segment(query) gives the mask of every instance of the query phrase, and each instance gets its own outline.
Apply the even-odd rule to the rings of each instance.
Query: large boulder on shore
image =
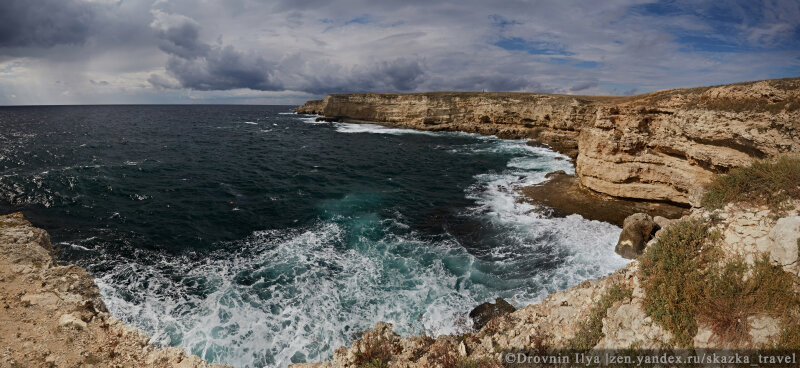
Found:
[[[473,309],[468,315],[472,319],[475,329],[479,330],[485,326],[488,322],[497,317],[512,313],[516,310],[515,307],[510,304],[502,298],[496,298],[495,303],[486,302]]]
[[[637,213],[625,218],[623,225],[623,229],[615,249],[615,252],[625,258],[634,259],[643,253],[647,243],[653,236],[659,227],[650,215],[643,213]]]

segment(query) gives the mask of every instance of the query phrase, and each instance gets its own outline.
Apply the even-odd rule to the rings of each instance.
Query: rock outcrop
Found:
[[[303,113],[314,113],[351,122],[367,121],[394,126],[435,131],[461,131],[495,135],[507,138],[532,138],[576,159],[576,172],[582,185],[595,191],[619,197],[697,205],[699,190],[713,175],[750,162],[754,159],[774,156],[789,152],[800,152],[800,79],[795,78],[686,89],[667,90],[629,97],[610,97],[512,93],[445,92],[409,94],[333,94],[320,101],[310,101],[296,110]]]
[[[647,243],[659,228],[651,216],[644,213],[637,213],[625,218],[623,225],[623,229],[621,233],[617,244],[615,248],[615,252],[625,258],[630,259],[634,259],[643,253]]]
[[[668,351],[676,347],[673,334],[655,321],[646,311],[645,302],[646,294],[640,279],[640,262],[635,260],[611,275],[596,280],[586,281],[567,290],[553,293],[539,303],[524,307],[502,317],[495,318],[477,331],[460,335],[440,336],[436,338],[420,336],[402,338],[392,331],[392,326],[382,322],[349,347],[342,347],[335,352],[332,361],[298,364],[294,368],[358,368],[377,345],[389,353],[378,357],[387,367],[444,367],[457,366],[500,367],[506,352],[525,352],[539,355],[558,354],[565,349],[572,349],[577,338],[587,334],[587,326],[592,317],[599,318],[597,327],[597,340],[591,341],[589,354],[596,351],[630,354],[632,349]],[[711,212],[695,209],[682,220],[697,219],[713,223],[711,231],[719,231],[722,235],[718,244],[721,260],[743,257],[751,265],[759,254],[776,252],[773,262],[791,272],[798,260],[796,254],[783,254],[781,245],[770,243],[763,249],[764,242],[782,243],[784,239],[793,240],[797,248],[797,210],[779,214],[765,208],[730,205],[722,209]],[[785,323],[780,316],[756,314],[747,317],[745,338],[734,342],[719,338],[712,326],[700,322],[693,340],[694,349],[753,349],[770,348],[778,338]],[[622,296],[603,305],[602,301],[614,288],[628,291]],[[653,244],[666,229],[660,229],[648,247]],[[661,221],[667,229],[678,221]],[[443,363],[442,356],[446,356],[450,366]],[[606,310],[596,314],[599,305]]]
[[[496,298],[495,303],[486,302],[482,304],[470,311],[469,316],[473,321],[473,326],[479,330],[493,319],[515,312],[515,308],[509,303],[502,298]]]
[[[0,216],[0,347],[0,367],[193,367],[223,367],[218,365],[208,364],[197,356],[189,355],[179,348],[158,348],[150,344],[148,336],[139,330],[125,325],[110,315],[100,297],[99,290],[92,278],[86,271],[75,265],[59,266],[52,257],[54,250],[45,231],[34,227],[19,213]]]

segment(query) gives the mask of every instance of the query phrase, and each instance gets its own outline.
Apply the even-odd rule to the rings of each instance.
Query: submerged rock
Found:
[[[650,215],[642,213],[637,213],[625,218],[623,225],[623,229],[615,249],[615,252],[625,258],[634,259],[643,253],[647,243],[653,236],[659,227]]]
[[[474,327],[479,330],[485,326],[488,322],[497,317],[512,313],[517,309],[502,298],[496,298],[495,303],[486,302],[473,309],[469,314],[469,316],[473,321]]]

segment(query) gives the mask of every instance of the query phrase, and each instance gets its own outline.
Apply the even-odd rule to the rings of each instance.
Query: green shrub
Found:
[[[640,259],[640,274],[641,284],[646,294],[642,304],[646,312],[657,323],[672,333],[675,339],[673,343],[681,347],[691,347],[693,338],[697,331],[696,317],[697,311],[696,302],[703,293],[706,283],[704,271],[716,253],[713,244],[718,238],[717,232],[709,233],[708,225],[696,220],[684,220],[666,228],[654,245],[647,249]]]
[[[719,208],[730,202],[747,202],[757,204],[766,204],[776,209],[787,200],[791,198],[796,199],[800,198],[800,159],[796,157],[783,156],[774,161],[764,160],[756,161],[752,165],[733,169],[725,175],[716,176],[706,187],[702,199],[702,205],[712,210]]]
[[[603,326],[602,321],[607,315],[608,309],[616,302],[631,298],[632,294],[632,290],[628,288],[615,284],[606,291],[592,308],[588,319],[580,324],[580,328],[573,339],[569,343],[569,348],[574,350],[583,351],[591,350],[603,337],[602,328]]]
[[[755,315],[781,317],[798,308],[798,298],[794,291],[795,277],[778,266],[771,263],[767,255],[763,255],[750,266],[741,259],[735,259],[722,263],[716,262],[718,251],[715,246],[719,236],[717,231],[709,232],[709,225],[696,220],[685,220],[668,227],[653,246],[648,248],[640,260],[640,276],[645,295],[643,303],[645,311],[657,323],[672,333],[674,337],[673,343],[679,347],[690,348],[697,331],[697,323],[701,322],[711,327],[715,335],[727,342],[742,343],[749,339],[748,318]]]

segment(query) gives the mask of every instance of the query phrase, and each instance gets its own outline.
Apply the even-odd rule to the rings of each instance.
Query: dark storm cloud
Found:
[[[90,36],[90,29],[95,22],[96,10],[91,4],[76,0],[40,0],[36,1],[24,0],[1,0],[0,5],[0,48],[41,47],[50,47],[63,44],[81,44]]]
[[[226,90],[242,88],[247,88],[255,90],[271,91],[284,90],[282,84],[274,78],[271,68],[271,64],[258,55],[240,52],[231,46],[219,47],[214,45],[201,57],[186,58],[176,55],[170,57],[166,67],[167,71],[180,82],[182,87],[198,90]]]
[[[200,26],[195,20],[184,16],[154,11],[155,20],[150,24],[155,30],[159,39],[159,48],[170,55],[165,70],[179,83],[175,84],[162,76],[154,75],[148,81],[157,88],[186,88],[205,91],[246,88],[263,91],[278,91],[288,89],[316,94],[349,91],[411,91],[418,86],[424,74],[423,68],[419,61],[402,58],[374,62],[368,65],[358,65],[348,69],[325,62],[314,62],[311,55],[296,55],[283,63],[273,62],[254,52],[243,52],[229,45],[203,43],[200,39]]]
[[[425,72],[424,66],[418,61],[404,58],[398,58],[393,60],[379,62],[369,65],[357,65],[351,68],[347,68],[323,62],[316,62],[306,66],[303,71],[294,75],[289,87],[295,90],[316,94],[350,92],[364,92],[368,91],[381,92],[399,92],[415,90],[424,80]],[[288,75],[292,75],[291,70],[286,70]]]
[[[154,11],[155,20],[150,24],[156,31],[159,41],[159,48],[170,55],[166,68],[167,72],[179,82],[180,87],[203,91],[245,88],[268,91],[282,90],[283,86],[272,76],[272,65],[259,55],[238,51],[233,46],[211,45],[199,40],[200,27],[194,20],[184,16]],[[163,77],[151,76],[149,80],[156,87],[167,88],[173,85],[165,81]]]

